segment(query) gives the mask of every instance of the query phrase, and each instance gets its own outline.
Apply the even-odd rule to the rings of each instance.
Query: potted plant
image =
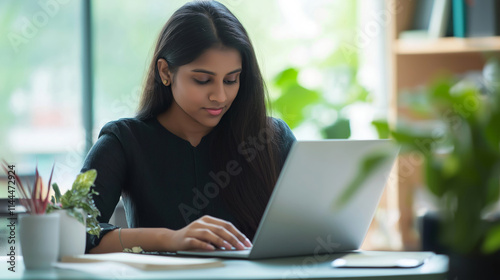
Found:
[[[37,168],[35,170],[35,177],[33,187],[23,183],[11,165],[4,161],[2,167],[7,174],[10,183],[16,190],[19,196],[19,201],[26,209],[26,213],[18,216],[20,242],[24,263],[26,269],[45,269],[50,268],[51,264],[57,260],[59,249],[59,215],[55,214],[47,214],[46,210],[48,203],[50,188],[50,183],[52,179],[53,167],[50,177],[48,185],[45,187]]]
[[[62,196],[58,186],[55,182],[52,186],[55,194],[51,199],[51,203],[47,209],[47,213],[56,212],[60,212],[61,216],[60,239],[60,249],[59,258],[68,255],[74,255],[83,254],[85,250],[86,232],[95,235],[99,235],[101,229],[98,223],[97,218],[100,214],[94,203],[92,196],[99,194],[91,189],[97,176],[97,171],[92,169],[78,175],[73,183],[72,188],[68,190]]]
[[[440,210],[437,221],[438,229],[438,243],[450,257],[449,279],[491,279],[492,275],[499,275],[500,253],[500,222],[487,218],[495,204],[499,202],[500,189],[500,88],[497,83],[500,79],[500,71],[497,71],[492,80],[488,81],[482,88],[475,85],[457,84],[453,78],[440,79],[424,91],[427,115],[433,118],[432,125],[424,129],[415,122],[406,122],[390,130],[391,138],[401,146],[401,153],[411,153],[422,157],[425,182],[428,188],[438,199]],[[375,155],[363,164],[358,177],[345,191],[342,200],[348,199],[353,191],[360,186],[363,179],[374,170],[381,156]]]

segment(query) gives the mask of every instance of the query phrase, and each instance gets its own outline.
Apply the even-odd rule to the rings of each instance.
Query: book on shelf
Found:
[[[161,255],[142,254],[124,253],[108,253],[104,254],[90,254],[67,256],[62,257],[61,263],[79,263],[102,262],[115,262],[124,264],[143,270],[161,270],[184,269],[210,268],[215,267],[220,267],[225,266],[221,259],[213,258],[192,258]]]
[[[431,17],[430,19],[428,31],[429,35],[429,38],[435,38],[444,37],[447,29],[448,21],[450,16],[451,0],[434,0]]]
[[[500,36],[500,0],[419,0],[414,2],[413,18],[409,30],[402,31],[399,35],[399,39],[425,39],[429,38],[434,39],[449,36],[453,36],[459,38]]]
[[[415,10],[413,16],[412,24],[410,30],[403,31],[399,36],[402,39],[408,39],[437,38],[445,36],[448,28],[451,11],[451,0],[420,0],[415,2]]]
[[[416,30],[428,30],[432,14],[434,4],[434,0],[419,0],[419,1],[415,3],[415,10],[413,16],[412,25],[411,29]]]
[[[466,31],[467,37],[476,37],[495,36],[500,35],[500,1],[494,0],[477,0],[475,1],[466,1],[467,6],[466,7]]]
[[[453,30],[453,36],[462,38],[466,37],[466,5],[465,0],[453,0],[452,5]]]

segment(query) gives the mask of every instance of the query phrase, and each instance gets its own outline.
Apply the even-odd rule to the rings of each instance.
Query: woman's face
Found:
[[[242,66],[241,55],[237,50],[228,48],[210,48],[194,61],[188,64],[179,67],[174,77],[171,87],[174,101],[172,106],[177,106],[182,110],[178,110],[183,116],[176,116],[196,123],[209,128],[215,127],[230,107],[238,92],[240,84],[240,74],[242,70]]]

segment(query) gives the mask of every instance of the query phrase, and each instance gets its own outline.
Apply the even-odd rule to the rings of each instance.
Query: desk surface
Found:
[[[435,255],[420,267],[412,268],[382,269],[384,268],[372,269],[334,268],[330,266],[331,261],[340,255],[324,255],[322,256],[308,256],[254,261],[242,260],[224,260],[225,267],[203,269],[153,271],[143,271],[134,269],[127,266],[116,265],[116,267],[109,263],[92,263],[92,271],[104,271],[99,274],[59,268],[52,268],[48,270],[24,270],[21,256],[16,262],[16,272],[8,271],[6,265],[7,257],[0,257],[1,266],[0,279],[134,279],[348,279],[352,280],[365,279],[409,279],[413,280],[422,279],[442,280],[446,278],[446,272],[448,264],[448,257],[441,255]]]

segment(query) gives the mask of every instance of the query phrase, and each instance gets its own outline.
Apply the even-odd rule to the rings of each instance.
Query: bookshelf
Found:
[[[414,55],[437,54],[454,54],[475,53],[497,51],[500,49],[500,37],[467,38],[462,38],[447,37],[433,40],[396,40],[393,44],[393,51],[398,55]]]
[[[460,74],[475,70],[482,70],[485,63],[485,53],[500,53],[500,37],[464,38],[447,37],[434,39],[399,39],[398,35],[402,30],[409,30],[415,10],[416,0],[386,0],[386,7],[392,17],[388,22],[387,31],[388,37],[387,48],[390,66],[389,80],[390,100],[389,124],[394,125],[400,120],[408,117],[398,103],[398,92],[427,84],[441,73]],[[421,170],[420,166],[414,166],[410,173],[406,168],[402,168],[403,164],[408,162],[408,158],[400,157],[396,165],[398,175],[395,184],[395,192],[391,195],[396,198],[400,214],[399,227],[403,246],[405,250],[419,249],[420,241],[415,227],[414,196],[415,190],[422,185]]]

